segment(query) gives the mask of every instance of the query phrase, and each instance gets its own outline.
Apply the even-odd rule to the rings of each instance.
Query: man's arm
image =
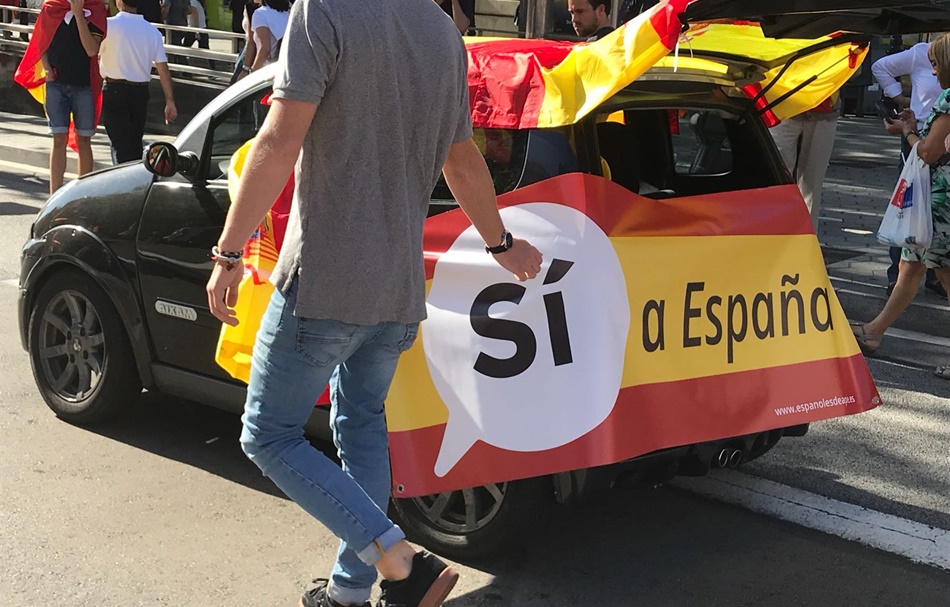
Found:
[[[90,57],[98,56],[100,43],[102,38],[101,34],[93,34],[90,30],[83,9],[83,0],[69,0],[72,13],[77,23],[77,27],[82,45],[86,53]]]
[[[43,66],[45,73],[45,77],[47,81],[55,81],[55,74],[49,61],[46,52],[41,57],[41,62]]]
[[[241,176],[236,198],[232,200],[218,246],[219,252],[240,252],[284,187],[299,155],[304,138],[316,111],[316,104],[276,98],[248,154]],[[222,264],[216,263],[207,287],[209,307],[216,318],[230,325],[238,323],[234,309],[237,301],[237,290],[243,274],[243,266],[237,264],[229,270]]]
[[[872,74],[886,96],[895,99],[901,107],[909,107],[909,101],[903,94],[903,88],[899,79],[902,76],[911,74],[913,70],[914,56],[914,48],[883,57],[874,62],[871,67]]]
[[[452,0],[452,17],[455,24],[460,33],[464,35],[468,30],[471,24],[471,21],[467,14],[463,11],[460,0]]]
[[[462,209],[486,243],[492,246],[498,245],[505,228],[498,210],[492,179],[484,159],[471,138],[451,146],[443,171],[448,186]],[[495,260],[503,267],[514,274],[517,279],[522,281],[533,278],[540,272],[542,257],[536,248],[524,239],[516,238],[508,251],[494,255]]]
[[[270,31],[268,27],[261,26],[254,30],[253,37],[257,43],[255,50],[256,53],[251,64],[251,71],[258,70],[266,65],[270,55],[271,50]],[[245,65],[247,65],[247,59],[245,56]]]
[[[177,116],[177,109],[174,101],[171,77],[167,62],[156,62],[156,67],[165,99],[164,117],[166,124],[174,121]]]

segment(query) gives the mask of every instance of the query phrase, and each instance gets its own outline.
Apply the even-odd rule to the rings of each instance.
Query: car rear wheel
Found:
[[[58,417],[75,424],[90,424],[107,420],[139,393],[142,388],[126,331],[112,303],[101,289],[90,277],[75,270],[63,270],[49,277],[37,295],[30,317],[29,338],[31,364],[35,380],[43,398]]]
[[[491,555],[520,540],[537,524],[547,507],[552,503],[553,487],[549,477],[542,477],[495,484],[425,496],[392,500],[395,517],[409,538],[440,554],[459,560],[479,559]]]

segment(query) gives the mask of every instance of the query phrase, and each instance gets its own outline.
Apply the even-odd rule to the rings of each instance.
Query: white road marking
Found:
[[[672,482],[673,486],[799,525],[833,535],[874,548],[906,557],[915,562],[950,571],[950,532],[891,515],[886,514],[731,470],[718,470],[705,477],[689,478],[680,476]]]
[[[18,279],[8,279],[0,281],[0,284],[11,287],[18,288],[19,284],[19,283]]]
[[[926,334],[918,332],[895,328],[891,327],[885,333],[886,336],[895,338],[944,347],[950,348],[950,338]]]

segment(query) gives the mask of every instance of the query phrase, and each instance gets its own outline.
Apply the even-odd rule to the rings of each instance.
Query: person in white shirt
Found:
[[[115,0],[120,12],[116,16],[108,18],[109,37],[100,46],[100,72],[104,80],[102,108],[101,115],[111,142],[114,162],[120,163],[142,159],[143,139],[148,105],[152,63],[156,65],[165,99],[164,118],[166,124],[174,121],[177,115],[162,34],[141,15],[136,14],[136,0]]]
[[[894,100],[901,109],[911,108],[917,118],[917,130],[922,129],[924,121],[930,115],[934,105],[942,91],[928,56],[929,42],[921,42],[906,50],[883,57],[872,64],[871,69],[872,74],[882,89],[884,95]],[[888,285],[888,296],[896,284],[898,276],[901,247],[891,247],[889,252],[892,263],[887,271]],[[946,294],[932,269],[927,274],[925,281],[926,288],[945,298]],[[900,79],[904,76],[909,76],[911,85],[911,93],[909,98],[903,94],[903,86]],[[902,138],[900,167],[910,151],[910,146],[906,143],[906,139]]]
[[[250,27],[245,23],[248,38],[247,45],[248,52],[245,56],[242,72],[237,79],[239,80],[248,73],[276,60],[278,56],[279,46],[286,30],[289,19],[290,0],[262,0],[262,6],[253,12]]]

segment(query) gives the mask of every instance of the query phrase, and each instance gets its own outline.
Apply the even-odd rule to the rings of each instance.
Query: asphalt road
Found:
[[[239,421],[235,416],[158,394],[146,394],[130,404],[123,420],[95,430],[74,427],[55,419],[36,392],[25,353],[20,348],[15,319],[18,250],[45,190],[45,182],[9,165],[0,165],[0,225],[8,238],[0,240],[0,422],[0,552],[0,606],[69,605],[94,607],[145,605],[205,606],[228,605],[293,605],[311,578],[327,573],[335,555],[336,540],[276,491],[243,455],[238,445]],[[811,605],[903,606],[947,604],[950,573],[676,489],[615,490],[593,505],[553,509],[528,544],[489,562],[462,566],[463,577],[448,606],[668,606]],[[946,385],[918,369],[872,361],[871,368],[887,404],[870,413],[815,425],[807,437],[787,440],[745,471],[828,496],[950,530],[950,406]]]

